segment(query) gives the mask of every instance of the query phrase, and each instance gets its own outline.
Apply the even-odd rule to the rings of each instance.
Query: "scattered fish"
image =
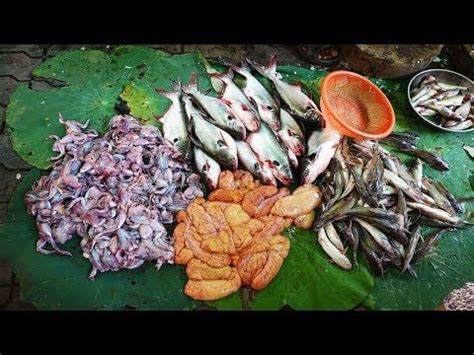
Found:
[[[243,165],[244,168],[250,172],[253,176],[257,178],[263,183],[268,185],[272,185],[276,186],[277,184],[276,180],[268,166],[261,162],[248,143],[244,141],[236,141],[237,150],[239,162]]]
[[[281,140],[287,148],[293,152],[298,157],[304,154],[306,150],[304,134],[299,125],[293,117],[284,109],[280,109],[280,114],[281,128],[277,133]]]
[[[244,61],[241,68],[231,64],[228,65],[233,71],[245,77],[246,81],[245,87],[243,89],[244,93],[250,101],[252,101],[257,108],[257,110],[262,121],[266,122],[274,131],[280,130],[279,108],[277,103],[270,93],[265,88],[252,74],[248,66]]]
[[[276,70],[276,53],[270,59],[268,64],[266,67],[250,60],[247,61],[262,75],[272,81],[277,91],[282,99],[290,109],[291,113],[300,118],[305,120],[318,122],[323,119],[321,112],[315,103],[302,91],[301,86],[297,84],[293,85],[287,83],[282,80],[282,76]]]
[[[173,85],[173,91],[168,91],[161,89],[155,89],[158,93],[171,100],[171,105],[166,113],[162,117],[157,120],[163,124],[162,129],[164,138],[186,157],[189,157],[190,149],[190,142],[187,130],[185,114],[182,107],[181,102],[182,91],[180,82],[175,82]]]
[[[230,69],[227,74],[218,73],[210,74],[210,77],[214,79],[220,80],[223,84],[221,95],[221,99],[222,99],[228,102],[237,119],[241,121],[247,130],[253,132],[259,129],[260,125],[260,118],[257,111],[247,97],[242,92],[233,81],[233,71]]]
[[[306,155],[303,159],[302,166],[303,166],[301,178],[304,183],[309,184],[313,183],[320,174],[325,171],[330,162],[333,157],[342,137],[340,133],[327,125],[322,131],[314,131],[309,137],[307,145],[307,151]]]
[[[340,267],[346,270],[350,270],[352,267],[350,260],[338,249],[332,243],[329,239],[326,233],[324,228],[321,228],[318,232],[318,241],[321,246],[328,256]]]
[[[189,124],[189,129],[193,143],[210,155],[224,167],[230,169],[237,169],[238,164],[237,149],[234,139],[225,131],[206,120],[204,114],[194,106],[191,100],[188,96],[184,96],[183,100]]]
[[[193,73],[188,85],[183,87],[183,91],[194,98],[203,109],[210,115],[205,117],[214,125],[228,132],[238,139],[246,139],[246,130],[243,124],[236,117],[230,106],[230,102],[204,94],[197,89],[197,76]]]
[[[287,185],[292,182],[293,177],[288,157],[284,149],[280,145],[276,136],[266,124],[262,122],[260,129],[256,132],[252,132],[248,137],[246,141],[257,155],[261,161],[269,167],[276,179],[285,185]]]
[[[209,189],[213,190],[217,188],[218,180],[221,169],[219,163],[216,161],[195,145],[194,144],[193,149],[194,163],[197,170],[203,179],[205,184]]]

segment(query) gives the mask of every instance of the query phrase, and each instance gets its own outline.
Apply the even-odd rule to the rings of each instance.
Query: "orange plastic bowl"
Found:
[[[383,92],[374,84],[366,78],[358,74],[347,71],[336,71],[327,75],[324,79],[321,85],[321,93],[320,104],[322,113],[328,124],[341,133],[348,136],[360,139],[379,139],[388,136],[393,130],[395,123],[395,116],[393,108],[390,102]]]

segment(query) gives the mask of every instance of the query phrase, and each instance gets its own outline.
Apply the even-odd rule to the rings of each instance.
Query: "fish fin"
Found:
[[[243,76],[245,76],[250,73],[250,70],[248,66],[246,65],[244,61],[242,61],[242,65],[240,68],[237,66],[231,63],[225,61],[222,63],[228,67],[229,67],[229,71],[231,70]],[[233,76],[234,76],[233,72],[232,75]]]
[[[189,82],[187,86],[183,86],[183,88],[182,88],[185,93],[190,93],[199,91],[198,90],[197,79],[197,75],[196,73],[192,73],[190,77]]]
[[[246,59],[248,63],[252,65],[253,68],[262,75],[270,79],[273,78],[281,79],[281,75],[280,74],[276,72],[276,62],[277,52],[273,53],[269,60],[269,61],[266,66],[264,66],[250,59]]]
[[[180,79],[176,80],[171,80],[172,84],[172,89],[176,92],[181,92],[182,90],[182,84]]]
[[[299,81],[297,81],[292,84],[291,85],[296,88],[300,91],[302,91],[302,85],[301,81],[297,80]]]
[[[163,124],[164,122],[164,116],[155,116],[156,120],[161,123]]]
[[[246,61],[259,73],[263,76],[268,78],[269,77],[271,76],[271,73],[267,71],[267,69],[265,66],[258,63],[248,58],[246,58]]]
[[[229,107],[233,106],[232,105],[232,102],[227,99],[223,98],[220,98],[222,102],[223,102]]]
[[[169,99],[175,94],[175,92],[159,88],[155,88],[155,91],[159,94]]]
[[[216,69],[213,68],[207,60],[206,58],[202,58],[203,60],[204,65],[207,73],[210,75],[216,73],[218,73]]]

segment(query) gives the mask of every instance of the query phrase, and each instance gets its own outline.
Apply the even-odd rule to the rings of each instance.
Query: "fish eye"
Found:
[[[259,163],[255,163],[254,165],[254,169],[257,170],[260,168],[260,167]]]
[[[230,115],[228,115],[227,118],[228,120],[232,120],[234,118]]]
[[[218,140],[217,143],[218,146],[221,147],[225,145],[223,141],[222,140]]]
[[[273,109],[273,107],[269,105],[265,107],[268,109],[271,110]]]
[[[306,108],[306,110],[311,110],[313,107],[310,105],[309,104]]]
[[[278,167],[279,165],[280,167],[280,163],[278,161],[274,160],[273,163],[274,165]]]
[[[173,140],[173,144],[174,143],[178,142],[179,139],[178,138],[174,138]]]

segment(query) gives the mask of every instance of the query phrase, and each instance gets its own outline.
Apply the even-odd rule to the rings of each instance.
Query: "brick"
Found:
[[[60,53],[61,52],[69,50],[75,50],[84,48],[85,50],[92,49],[97,49],[106,50],[107,45],[105,44],[92,44],[94,45],[88,44],[63,44],[59,45],[53,45],[48,48],[46,54],[48,57],[56,55]]]
[[[20,172],[23,176],[26,172],[25,171],[15,170],[8,170],[0,165],[0,203],[8,203],[12,196],[15,189],[19,182],[16,178],[16,174]]]
[[[0,106],[0,134],[4,132],[4,126],[6,114],[6,108],[4,106]]]
[[[182,45],[178,44],[161,44],[155,45],[157,44],[154,44],[150,45],[143,45],[146,46],[157,49],[167,52],[171,54],[182,53],[183,51]]]
[[[229,60],[235,62],[239,62],[245,58],[252,49],[252,45],[183,45],[183,52],[200,52],[204,56],[208,58],[212,58]]]
[[[0,105],[4,106],[8,105],[10,97],[12,93],[15,89],[19,83],[19,82],[14,79],[10,77],[0,77]],[[1,72],[1,67],[0,70]]]
[[[273,53],[277,52],[277,65],[300,65],[306,67],[308,66],[308,63],[300,58],[300,57],[296,51],[295,46],[289,45],[280,45],[276,46],[270,45],[254,45],[253,51],[249,53],[248,57],[262,64],[266,64]]]
[[[25,53],[4,53],[0,55],[0,76],[9,75],[14,76],[17,80],[24,81],[29,80],[32,69],[36,66],[41,62],[41,59],[33,58],[28,57]]]
[[[4,202],[0,202],[0,224],[4,223],[6,220],[8,207],[8,203]]]
[[[19,44],[21,45],[13,44],[14,45],[8,44],[0,44],[0,52],[25,52],[31,56],[36,57],[41,57],[43,54],[43,49],[40,45],[30,44]]]
[[[8,286],[0,286],[0,309],[5,306],[8,302],[10,297],[10,287]]]
[[[34,310],[36,309],[32,304],[24,302],[20,299],[20,286],[18,282],[15,282],[12,287],[11,292],[11,301],[10,303],[6,305],[5,310]],[[16,277],[15,280],[17,281]]]
[[[12,282],[12,271],[11,266],[8,262],[1,260],[0,261],[0,286],[10,286]]]
[[[0,134],[0,152],[3,152],[0,155],[0,163],[6,168],[10,170],[23,170],[28,169],[31,167],[21,159],[14,151],[11,144],[9,137],[5,134]]]

